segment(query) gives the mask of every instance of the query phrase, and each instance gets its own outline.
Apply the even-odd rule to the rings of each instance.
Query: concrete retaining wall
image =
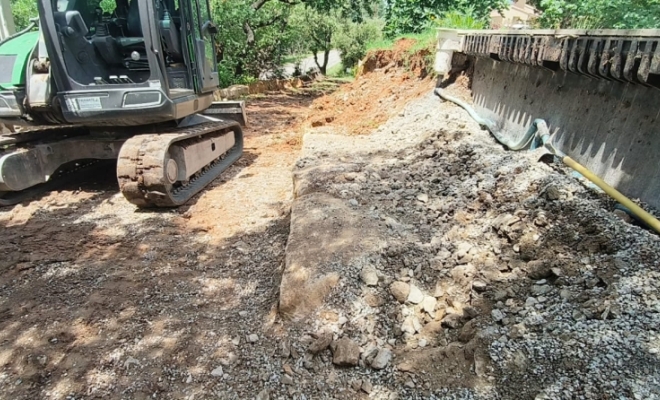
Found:
[[[480,58],[476,62],[472,85],[475,108],[481,115],[497,121],[503,131],[517,137],[523,134],[535,118],[545,119],[554,133],[557,147],[593,171],[611,185],[630,197],[638,198],[660,209],[660,137],[657,120],[660,112],[660,90],[633,84],[592,79],[562,71],[557,73],[520,64],[511,64]]]
[[[436,69],[441,75],[449,71],[447,53],[459,51],[476,57],[472,83],[474,107],[480,115],[496,122],[503,133],[516,137],[523,135],[535,118],[547,120],[557,147],[593,171],[611,185],[630,197],[639,198],[655,207],[660,208],[660,145],[658,118],[660,114],[660,54],[657,50],[660,42],[660,31],[531,31],[519,32],[483,31],[440,31]]]

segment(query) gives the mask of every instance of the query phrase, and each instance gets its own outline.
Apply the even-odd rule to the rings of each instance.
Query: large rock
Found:
[[[360,356],[360,347],[353,341],[349,339],[343,338],[333,343],[332,347],[333,351],[333,364],[340,366],[354,366],[358,364]]]

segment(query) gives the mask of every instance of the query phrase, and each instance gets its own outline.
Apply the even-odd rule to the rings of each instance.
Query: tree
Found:
[[[17,30],[21,30],[28,26],[30,18],[38,17],[37,2],[34,0],[12,0],[10,1],[12,16],[13,16],[15,25]]]
[[[367,52],[367,47],[368,43],[375,41],[381,38],[382,34],[382,23],[378,20],[367,20],[361,23],[349,22],[341,25],[339,31],[335,36],[333,43],[335,48],[339,49],[341,56],[341,60],[343,68],[351,68],[358,64],[365,56]]]
[[[539,27],[556,29],[563,28],[586,29],[607,29],[611,28],[618,29],[629,29],[660,28],[660,0],[533,0],[531,3],[542,12],[541,16],[538,20]]]
[[[322,13],[311,7],[306,5],[302,5],[295,8],[290,21],[291,25],[291,29],[297,32],[304,52],[311,53],[318,68],[322,74],[326,74],[329,55],[333,47],[333,38],[338,30],[342,20],[339,14],[336,10],[332,10]],[[318,53],[323,53],[323,61],[319,62]]]
[[[418,33],[427,29],[432,25],[432,21],[448,11],[453,11],[466,12],[470,9],[476,19],[486,20],[492,10],[501,10],[509,6],[509,0],[386,0],[386,20],[385,33],[391,37],[407,33]]]

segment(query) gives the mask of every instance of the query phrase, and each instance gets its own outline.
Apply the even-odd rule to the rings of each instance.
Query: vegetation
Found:
[[[441,18],[435,20],[438,27],[458,29],[485,29],[488,25],[488,21],[484,18],[477,18],[476,13],[472,7],[461,10],[451,10],[442,14]]]
[[[14,18],[14,22],[16,26],[17,30],[25,28],[29,23],[30,18],[38,17],[37,2],[34,0],[10,0],[11,11]]]
[[[388,0],[375,2],[370,0],[210,0],[213,18],[220,30],[216,38],[216,52],[222,86],[227,86],[236,83],[247,83],[265,75],[280,76],[282,64],[296,62],[305,57],[313,56],[320,72],[341,75],[355,67],[369,49],[392,48],[395,38],[408,37],[418,40],[415,49],[427,47],[435,41],[435,29],[439,27],[470,29],[479,29],[488,26],[488,14],[493,10],[504,10],[511,0]],[[542,13],[537,23],[542,28],[660,28],[660,0],[530,0]],[[28,25],[30,18],[37,16],[36,0],[9,0],[18,30]],[[343,64],[328,71],[328,54],[333,48],[340,51]],[[106,12],[114,8],[114,0],[100,0],[100,5]],[[87,0],[89,4],[98,5],[99,0]]]
[[[486,23],[490,12],[495,9],[500,10],[507,8],[510,1],[504,0],[388,0],[385,17],[386,21],[385,32],[387,36],[394,37],[409,33],[420,33],[436,25],[436,21],[448,12],[453,12],[469,14],[472,19]]]
[[[544,28],[605,29],[627,29],[660,28],[660,0],[534,0],[530,2],[541,11],[542,15],[537,21],[539,26]]]
[[[357,65],[359,61],[363,59],[367,52],[369,43],[382,39],[382,23],[377,20],[371,20],[360,23],[345,23],[339,28],[333,44],[335,48],[339,50],[341,54],[341,62],[343,69],[352,68]]]

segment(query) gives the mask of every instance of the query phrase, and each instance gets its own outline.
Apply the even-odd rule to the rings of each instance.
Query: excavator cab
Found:
[[[50,79],[30,79],[26,85],[51,86],[27,88],[27,93],[53,93],[53,99],[44,99],[40,104],[52,101],[55,114],[61,117],[62,122],[92,126],[142,125],[180,119],[208,108],[212,101],[212,93],[219,85],[215,54],[214,36],[217,30],[211,19],[208,0],[39,0],[39,21],[42,34],[35,59],[36,66],[48,59]],[[39,75],[38,68],[27,69],[30,75]]]
[[[185,203],[240,158],[243,150],[242,124],[246,123],[243,102],[213,102],[213,94],[219,83],[215,53],[216,26],[212,22],[208,0],[38,0],[39,17],[29,27],[0,42],[0,123],[36,125],[38,127],[0,136],[0,206],[16,204],[35,192],[101,160],[116,159],[117,177],[120,190],[129,201],[141,207],[174,207]]]

